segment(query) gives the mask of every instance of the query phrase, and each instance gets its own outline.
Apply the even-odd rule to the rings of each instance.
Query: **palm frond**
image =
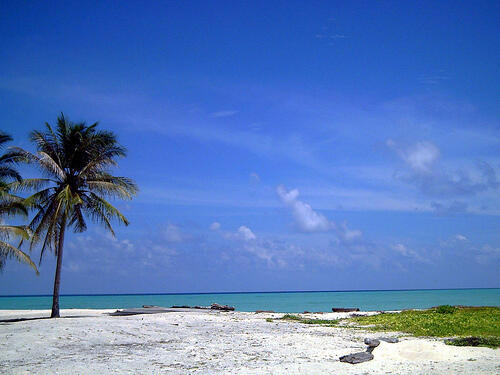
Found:
[[[14,192],[20,192],[25,191],[42,189],[49,184],[55,182],[54,180],[46,178],[32,178],[28,179],[24,179],[20,181],[16,181],[9,184],[9,189]]]
[[[32,267],[35,271],[37,275],[39,274],[38,270],[35,264],[31,259],[28,254],[8,243],[3,241],[0,241],[0,255],[2,255],[8,257],[14,257],[20,261],[21,262],[26,263]]]

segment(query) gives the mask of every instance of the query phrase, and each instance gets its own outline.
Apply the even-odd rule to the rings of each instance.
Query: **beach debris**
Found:
[[[109,313],[110,316],[127,316],[131,315],[148,314],[153,314],[171,312],[171,310],[167,308],[154,306],[154,307],[133,308],[127,309],[117,310],[113,313]]]
[[[339,308],[333,307],[332,310],[332,312],[351,312],[360,311],[360,309],[358,308]]]
[[[368,346],[367,351],[367,352],[372,353],[372,352],[376,347],[380,345],[380,341],[376,339],[365,338],[364,341],[364,343]]]
[[[399,341],[399,339],[398,338],[384,337],[379,337],[378,340],[383,341],[389,343],[398,343]]]
[[[366,352],[359,352],[339,357],[340,362],[344,362],[354,364],[356,364],[368,361],[375,359],[374,358],[373,354],[365,351]]]
[[[182,306],[164,307],[148,305],[143,305],[143,308],[134,308],[118,310],[107,315],[114,316],[123,316],[145,314],[153,314],[175,312],[199,312],[199,310],[195,308],[186,307]],[[204,310],[204,312],[208,312],[212,309],[209,307],[203,307],[205,308],[200,307],[201,310]]]
[[[225,311],[234,311],[235,309],[234,307],[226,305],[221,305],[217,303],[212,303],[210,307],[210,309],[214,310]]]

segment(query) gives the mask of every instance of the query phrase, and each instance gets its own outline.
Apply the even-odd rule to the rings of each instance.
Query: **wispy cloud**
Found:
[[[431,202],[431,206],[434,211],[437,215],[444,216],[462,214],[467,212],[468,206],[465,202],[458,201],[454,200],[455,201],[442,203],[438,202]]]
[[[210,116],[215,118],[219,118],[230,117],[235,115],[239,112],[235,110],[221,110],[223,111],[219,111],[211,113]]]
[[[344,243],[360,239],[362,236],[362,231],[350,229],[345,222],[339,224],[329,220],[323,215],[314,210],[310,205],[298,199],[299,195],[299,191],[295,189],[288,191],[283,185],[279,185],[276,190],[278,195],[282,201],[292,212],[295,226],[299,231],[307,233],[320,232],[334,232],[337,237],[337,242]]]
[[[331,222],[323,215],[313,210],[309,204],[305,203],[298,199],[299,191],[295,189],[288,191],[286,189],[283,185],[277,187],[277,193],[281,200],[291,209],[297,229],[304,232],[323,232],[333,230],[335,226],[334,222]]]
[[[403,148],[390,139],[386,143],[391,148],[401,157],[405,164],[406,168],[397,171],[395,177],[400,180],[416,186],[422,193],[428,196],[446,198],[461,196],[471,196],[489,190],[497,190],[500,186],[500,180],[495,169],[488,163],[484,161],[477,161],[474,171],[463,167],[455,170],[451,170],[445,167],[440,159],[441,153],[437,146],[431,142],[425,141],[418,142],[405,148]]]

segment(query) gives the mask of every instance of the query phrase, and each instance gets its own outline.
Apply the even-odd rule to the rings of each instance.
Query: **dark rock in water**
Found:
[[[360,311],[360,309],[358,308],[334,308],[336,307],[332,308],[332,312],[349,312]]]
[[[383,341],[389,343],[398,343],[399,341],[399,339],[397,338],[384,337],[380,337],[379,339],[378,337],[378,340]]]
[[[275,313],[275,311],[271,310],[256,310],[255,313]]]
[[[210,309],[210,307],[206,306],[195,306],[192,308],[197,309]]]
[[[343,356],[339,358],[340,362],[345,362],[349,363],[354,364],[360,363],[372,360],[374,358],[373,354],[372,354],[368,352],[357,352],[359,353],[355,353]]]
[[[314,312],[314,314],[324,314],[324,312]]]
[[[144,305],[141,307],[146,308],[159,308],[159,306],[153,305]]]
[[[186,305],[175,305],[171,306],[171,308],[190,308],[190,306]]]
[[[365,338],[364,341],[365,344],[368,345],[367,352],[372,353],[375,348],[380,345],[380,341],[376,339]]]
[[[309,311],[304,311],[303,314],[311,314],[311,312]]]
[[[226,305],[221,305],[216,303],[212,303],[210,307],[212,310],[229,311],[234,311],[235,309],[234,307]]]

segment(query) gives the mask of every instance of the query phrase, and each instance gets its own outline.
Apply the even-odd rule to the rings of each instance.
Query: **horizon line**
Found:
[[[415,291],[425,291],[448,290],[467,290],[490,289],[500,289],[500,287],[468,287],[464,288],[426,288],[404,289],[371,289],[349,290],[303,290],[281,291],[238,291],[216,292],[181,292],[159,293],[106,293],[60,294],[61,297],[68,296],[66,297],[79,296],[135,296],[158,295],[198,295],[221,294],[262,294],[285,293],[330,293],[367,292]],[[0,295],[0,298],[11,297],[52,297],[52,294],[19,294],[15,295]]]

